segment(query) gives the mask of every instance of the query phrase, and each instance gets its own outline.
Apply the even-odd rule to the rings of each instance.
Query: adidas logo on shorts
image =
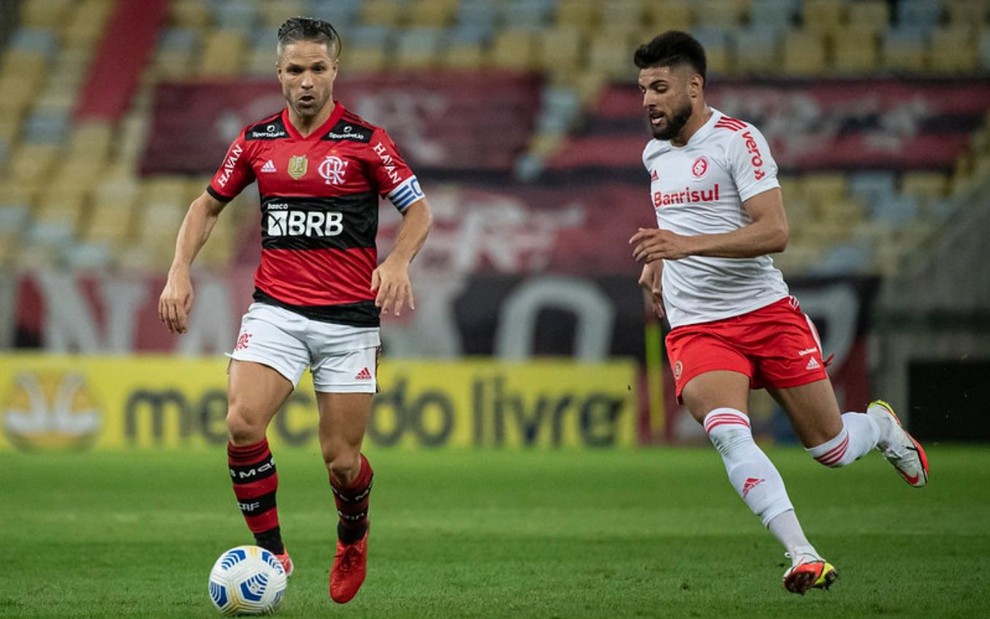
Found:
[[[806,368],[807,371],[818,369],[821,367],[818,361],[814,357],[810,357],[808,361]]]
[[[372,376],[368,368],[365,367],[355,375],[355,380],[371,380]]]

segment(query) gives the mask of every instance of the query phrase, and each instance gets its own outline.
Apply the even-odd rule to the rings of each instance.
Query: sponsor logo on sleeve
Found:
[[[392,182],[397,184],[401,182],[401,179],[397,170],[397,166],[395,160],[389,152],[384,143],[378,142],[372,147],[374,151],[379,157],[385,170]]]
[[[242,146],[239,144],[235,144],[228,153],[228,154],[224,161],[222,168],[222,172],[217,182],[221,188],[225,187],[231,176],[243,150]]]
[[[757,180],[761,180],[766,176],[766,172],[762,169],[764,162],[759,146],[750,130],[742,133],[742,137],[745,141],[747,152],[751,154],[750,162],[754,170],[754,175]]]

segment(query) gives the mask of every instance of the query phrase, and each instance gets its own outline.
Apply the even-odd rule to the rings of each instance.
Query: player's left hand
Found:
[[[633,251],[634,259],[640,263],[646,263],[661,259],[676,260],[692,255],[687,246],[687,237],[662,229],[646,229],[640,228],[637,233],[630,238],[629,244],[634,246]]]
[[[393,260],[391,255],[372,272],[371,283],[371,291],[377,291],[375,306],[381,309],[382,314],[387,314],[391,311],[396,316],[400,316],[407,302],[411,310],[415,310],[415,305],[411,283],[408,271],[408,265],[403,265],[399,259]]]

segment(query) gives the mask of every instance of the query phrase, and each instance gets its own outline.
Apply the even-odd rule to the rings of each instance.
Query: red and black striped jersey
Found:
[[[255,273],[255,300],[288,308],[314,319],[358,326],[378,326],[380,316],[370,289],[372,272],[377,265],[377,240],[379,197],[386,196],[401,211],[424,196],[418,181],[385,131],[337,104],[328,120],[308,137],[302,137],[288,119],[288,109],[246,127],[232,144],[206,191],[220,201],[230,201],[256,179],[260,196],[262,235],[261,261]]]

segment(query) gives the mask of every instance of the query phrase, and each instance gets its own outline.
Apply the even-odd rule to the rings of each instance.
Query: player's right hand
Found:
[[[181,334],[187,331],[188,316],[192,306],[194,295],[189,275],[170,275],[160,296],[158,308],[160,318],[170,332]]]
[[[644,264],[638,283],[648,296],[653,309],[660,318],[665,317],[665,310],[662,297],[662,261],[658,261],[660,260]]]

